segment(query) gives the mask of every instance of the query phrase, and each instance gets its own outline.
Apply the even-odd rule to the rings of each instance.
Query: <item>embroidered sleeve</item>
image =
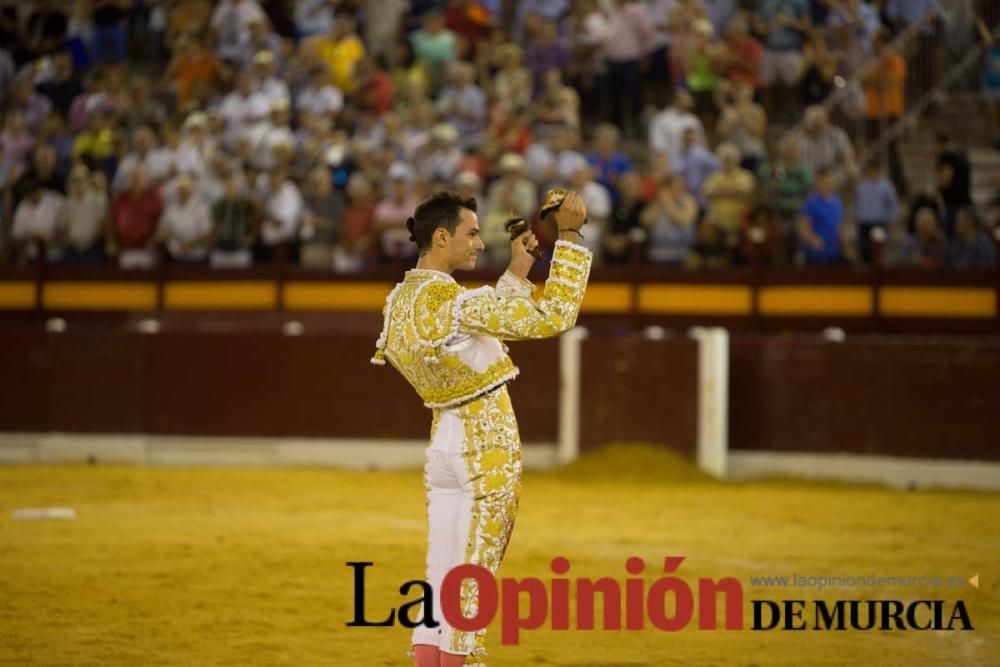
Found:
[[[465,290],[455,282],[442,280],[432,280],[424,284],[415,298],[413,318],[416,335],[427,345],[435,347],[444,343],[456,330],[453,314],[455,302]]]
[[[556,245],[549,276],[546,282],[542,298],[536,303],[528,295],[507,293],[505,289],[485,287],[461,292],[455,297],[453,317],[455,329],[466,333],[483,334],[510,340],[552,337],[574,327],[583,300],[592,258],[590,251],[581,246],[560,240]]]
[[[531,297],[535,289],[534,284],[527,280],[515,275],[508,270],[498,280],[495,291],[498,295],[505,296],[522,296]]]

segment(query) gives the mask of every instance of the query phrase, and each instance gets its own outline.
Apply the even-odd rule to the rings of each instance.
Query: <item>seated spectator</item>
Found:
[[[120,162],[112,183],[112,191],[116,193],[126,188],[131,179],[132,171],[139,165],[145,168],[148,179],[156,185],[166,181],[174,167],[169,153],[158,150],[156,135],[149,126],[141,126],[133,133],[133,142],[134,150],[128,153]]]
[[[85,165],[79,164],[72,169],[68,181],[67,196],[58,216],[57,227],[62,233],[66,248],[64,261],[76,263],[100,263],[104,260],[103,247],[104,228],[108,210],[108,200],[106,180],[103,173],[96,171],[91,173]]]
[[[948,242],[937,216],[928,208],[920,208],[916,214],[915,219],[915,233],[905,237],[892,262],[899,266],[929,270],[936,270],[943,267],[947,258]]]
[[[166,206],[160,220],[159,233],[171,258],[176,261],[188,263],[199,263],[206,260],[211,246],[213,227],[209,207],[197,192],[192,176],[186,173],[179,176],[176,181],[174,196]]]
[[[956,211],[956,234],[954,239],[949,243],[947,261],[948,266],[957,269],[993,269],[996,265],[996,251],[993,240],[989,236],[982,228],[973,208],[963,208]]]
[[[872,232],[876,229],[886,231],[899,215],[899,201],[895,187],[885,176],[881,167],[876,161],[868,164],[855,190],[855,207],[854,216],[858,229],[858,250],[863,263],[870,263],[872,258],[871,243]]]
[[[462,168],[456,175],[451,189],[464,198],[469,199],[474,199],[477,203],[477,210],[483,211],[483,182],[477,170],[470,168]]]
[[[45,258],[49,261],[58,261],[63,256],[63,249],[57,225],[60,211],[66,198],[60,193],[43,188],[37,181],[28,181],[23,186],[23,197],[14,212],[11,236],[18,250],[18,256],[34,261],[39,257],[39,243],[45,244]]]
[[[268,53],[273,56],[275,69],[282,64],[283,45],[281,37],[273,30],[270,22],[267,17],[259,17],[251,20],[248,25],[248,39],[244,47],[239,67],[245,69],[250,66],[256,55],[262,53]],[[266,76],[261,78],[266,81]]]
[[[343,215],[341,233],[341,243],[334,256],[334,269],[338,272],[353,272],[361,269],[363,265],[374,259],[376,251],[374,218],[375,202],[371,185],[367,178],[359,173],[351,176],[346,188],[348,203]]]
[[[610,192],[613,198],[618,198],[618,183],[621,176],[632,170],[631,162],[627,155],[618,149],[618,141],[619,135],[617,127],[608,123],[602,123],[595,128],[594,141],[594,151],[587,156],[587,161],[596,172],[598,181]]]
[[[255,188],[258,199],[258,206],[262,212],[262,222],[255,260],[267,262],[277,259],[280,247],[290,261],[297,262],[299,258],[300,227],[304,210],[304,202],[299,188],[289,177],[287,169],[278,167],[260,175]]]
[[[656,196],[642,211],[641,220],[647,231],[647,260],[654,264],[674,266],[682,266],[686,263],[688,255],[697,240],[696,227],[698,212],[698,204],[694,197],[686,191],[683,179],[679,175],[673,174],[666,177]]]
[[[281,105],[289,108],[292,102],[288,84],[279,74],[275,55],[271,51],[263,50],[255,53],[252,62],[252,74],[256,82],[256,89],[268,102],[271,108]]]
[[[574,133],[570,128],[562,127],[552,129],[547,140],[534,142],[525,150],[526,173],[543,191],[554,186],[568,183],[579,167],[588,164],[582,154],[573,149]]]
[[[374,209],[373,218],[375,231],[379,238],[380,256],[385,261],[408,260],[415,258],[417,253],[416,247],[410,239],[410,233],[405,222],[413,213],[419,202],[413,191],[413,175],[408,167],[396,163],[388,172],[384,198],[377,203]]]
[[[31,153],[32,160],[27,170],[23,172],[13,185],[13,204],[15,208],[23,197],[26,185],[33,182],[39,185],[44,189],[65,194],[65,181],[58,169],[57,156],[56,150],[49,144],[38,144]]]
[[[486,257],[492,266],[506,266],[510,259],[510,240],[504,224],[510,217],[519,217],[529,220],[535,215],[538,199],[537,188],[532,181],[524,177],[524,159],[515,153],[507,153],[499,161],[500,177],[493,181],[488,188],[485,206],[481,211],[480,234],[485,246]],[[593,215],[588,206],[588,214]]]
[[[223,98],[219,111],[225,121],[224,145],[230,150],[235,150],[239,140],[245,133],[250,132],[259,123],[266,122],[270,112],[270,106],[265,95],[256,89],[255,79],[247,72],[237,77],[235,90],[229,93]]]
[[[153,248],[160,217],[163,211],[164,204],[158,188],[149,182],[145,168],[137,165],[132,171],[128,187],[117,194],[113,201],[110,214],[110,232],[107,241],[109,255],[118,255],[119,265],[125,269],[153,267],[156,258]]]
[[[487,98],[483,91],[474,81],[474,70],[471,64],[463,62],[457,62],[452,65],[449,84],[442,89],[437,102],[437,109],[441,119],[453,126],[458,132],[458,142],[463,147],[475,147],[482,141],[482,133],[485,128],[488,107]]]
[[[98,110],[89,114],[88,127],[77,135],[72,148],[72,157],[76,160],[85,159],[92,165],[104,167],[107,161],[114,153],[114,136],[112,126],[112,117]]]
[[[37,131],[52,110],[52,104],[49,99],[35,90],[31,77],[22,75],[11,83],[5,101],[5,105],[7,109],[21,113],[24,125],[31,132]]]
[[[753,198],[756,185],[754,174],[740,167],[740,151],[734,144],[721,144],[717,150],[719,169],[707,176],[702,187],[702,196],[707,203],[708,215],[731,242],[738,235]]]
[[[209,260],[212,267],[223,268],[236,268],[250,266],[252,262],[251,250],[256,242],[258,223],[258,210],[253,203],[244,193],[244,186],[242,174],[235,170],[224,180],[224,191],[222,197],[215,202],[211,210],[214,246],[210,252]]]
[[[633,259],[633,246],[636,232],[643,230],[640,217],[645,204],[641,198],[641,180],[636,173],[630,172],[623,175],[620,181],[620,200],[612,208],[609,225],[603,239],[603,258],[606,263],[615,264],[627,263]]]
[[[290,116],[288,104],[277,100],[272,104],[267,122],[258,123],[246,136],[253,146],[251,164],[258,170],[268,170],[278,165],[278,154],[282,147],[295,147],[295,138],[290,128]]]
[[[681,149],[672,159],[672,170],[681,175],[685,182],[687,190],[698,198],[699,203],[703,208],[707,203],[703,191],[703,185],[708,176],[719,168],[719,162],[714,154],[698,142],[695,129],[689,127],[684,131]]]
[[[815,191],[805,200],[799,226],[800,248],[805,264],[810,265],[837,264],[842,260],[841,245],[841,228],[843,221],[843,207],[841,199],[836,190],[834,172],[830,169],[824,169],[818,172]]]
[[[303,191],[305,207],[303,218],[302,231],[303,242],[301,256],[302,267],[331,270],[333,266],[333,252],[339,241],[341,220],[345,206],[344,196],[334,189],[329,169],[324,165],[318,165],[310,171]]]
[[[222,76],[222,65],[211,54],[198,39],[189,35],[181,35],[174,46],[174,54],[163,75],[163,81],[172,87],[176,93],[178,109],[185,109],[195,98],[196,88],[201,84],[216,84]],[[242,4],[250,0],[236,0]]]
[[[49,99],[54,110],[63,116],[68,115],[73,100],[83,92],[83,86],[79,77],[74,71],[71,55],[66,50],[54,55],[52,60],[54,69],[51,77],[36,86],[38,91]]]
[[[312,36],[329,32],[334,24],[334,5],[326,0],[299,0],[295,3],[294,20],[298,38],[303,41]]]
[[[720,142],[732,143],[739,149],[742,157],[740,165],[745,169],[755,173],[766,156],[765,141],[767,130],[767,117],[763,107],[753,101],[754,90],[748,82],[738,82],[732,87],[733,99],[731,103],[724,103],[717,127],[717,134]]]
[[[654,152],[671,160],[679,156],[684,147],[683,137],[686,130],[691,129],[693,133],[694,141],[702,146],[707,145],[704,128],[701,121],[692,111],[694,103],[689,92],[681,87],[675,90],[669,106],[654,117],[650,124],[649,131],[649,145]]]
[[[606,232],[612,208],[612,195],[606,187],[595,179],[596,174],[593,168],[589,166],[581,166],[577,170],[570,184],[571,188],[579,193],[587,210],[587,233],[580,243],[591,250],[594,255],[594,259],[597,263],[602,260],[601,254],[603,249],[602,242]]]

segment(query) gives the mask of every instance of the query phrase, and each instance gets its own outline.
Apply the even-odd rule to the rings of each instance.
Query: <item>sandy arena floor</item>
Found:
[[[422,577],[424,510],[420,473],[361,473],[312,469],[177,469],[98,467],[0,467],[0,665],[360,666],[405,665],[409,630],[402,628],[347,628],[353,607],[352,573],[345,561],[375,561],[368,578],[368,611],[373,620],[404,601],[396,591],[405,580]],[[501,576],[550,578],[550,558],[561,554],[572,562],[570,576],[625,578],[624,561],[635,554],[647,561],[647,583],[656,578],[664,555],[686,556],[678,574],[696,588],[698,577],[741,579],[747,599],[926,599],[965,600],[975,631],[836,632],[832,631],[699,631],[695,621],[681,633],[526,630],[518,646],[501,646],[497,620],[487,636],[491,667],[530,665],[591,667],[666,666],[946,665],[953,667],[1000,665],[1000,494],[891,491],[876,487],[776,481],[725,485],[701,478],[684,463],[655,449],[619,446],[554,473],[527,473],[518,522]],[[749,576],[791,575],[980,576],[980,588],[842,588],[831,590],[753,587]],[[68,505],[79,513],[74,521],[13,521],[12,508]]]

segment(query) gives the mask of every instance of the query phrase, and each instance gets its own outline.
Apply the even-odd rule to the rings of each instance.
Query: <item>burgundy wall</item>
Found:
[[[48,334],[32,323],[0,329],[0,431],[130,433],[201,435],[391,438],[426,439],[431,415],[392,368],[371,366],[374,336],[306,323],[306,336],[286,337],[268,320],[206,324],[179,318],[163,320],[163,332],[153,336],[137,334],[129,321],[72,327],[64,334]],[[854,337],[843,343],[825,343],[814,337],[738,336],[731,341],[730,444],[736,450],[855,452],[931,457],[1000,459],[1000,340],[979,338],[933,339]],[[581,446],[588,449],[612,441],[651,441],[693,454],[696,446],[697,346],[685,338],[649,342],[635,335],[596,334],[582,343]],[[558,435],[558,341],[511,343],[521,376],[509,385],[525,442],[556,442]]]

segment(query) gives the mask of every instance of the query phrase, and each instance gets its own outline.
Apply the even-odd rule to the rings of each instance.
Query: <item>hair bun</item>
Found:
[[[406,221],[406,226],[410,234],[410,241],[416,242],[416,239],[414,235],[415,219],[412,217],[408,217]]]

